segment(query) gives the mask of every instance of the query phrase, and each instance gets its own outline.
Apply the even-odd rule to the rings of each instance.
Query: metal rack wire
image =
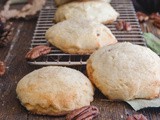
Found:
[[[36,46],[41,45],[46,45],[51,47],[52,49],[52,51],[48,54],[38,58],[35,60],[28,61],[29,64],[36,65],[61,65],[65,66],[74,65],[85,65],[87,60],[89,57],[89,55],[81,55],[67,54],[58,49],[54,46],[50,45],[46,40],[45,37],[45,33],[47,29],[53,25],[54,25],[53,20],[56,9],[55,4],[53,0],[47,0],[47,2],[43,9],[41,11],[39,15],[39,16],[31,43],[31,45],[30,49],[31,49]],[[132,27],[132,31],[129,32],[125,31],[118,31],[115,27],[116,21],[115,23],[111,25],[107,25],[120,43],[125,41],[145,46],[145,42],[143,38],[141,29],[135,13],[135,10],[131,1],[132,0],[112,0],[111,4],[114,8],[114,9],[120,13],[120,18],[119,16],[118,20],[122,19],[131,23]]]

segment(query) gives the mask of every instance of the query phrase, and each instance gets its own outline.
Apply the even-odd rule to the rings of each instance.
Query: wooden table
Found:
[[[41,67],[37,66],[30,66],[26,61],[24,57],[30,45],[31,40],[37,19],[35,17],[34,19],[28,20],[14,20],[14,35],[11,44],[6,47],[2,48],[0,48],[0,60],[5,61],[7,65],[7,70],[6,74],[2,77],[0,77],[0,120],[64,120],[64,117],[55,117],[47,116],[33,115],[26,110],[20,103],[16,96],[16,92],[15,91],[17,83],[23,76],[34,70]],[[100,112],[101,113],[97,119],[98,120],[125,120],[127,114],[131,114],[136,113],[128,104],[124,102],[113,102],[107,101],[107,100],[97,89],[94,102],[91,104],[95,105],[99,108]],[[157,109],[147,109],[139,111],[137,113],[141,113],[145,115],[150,120],[160,120],[160,108],[155,108]],[[160,30],[152,26],[153,25],[149,22],[146,23],[147,26],[149,31],[160,37]],[[143,31],[147,31],[146,30],[145,24],[141,24]],[[84,67],[81,69],[85,69],[85,65]]]

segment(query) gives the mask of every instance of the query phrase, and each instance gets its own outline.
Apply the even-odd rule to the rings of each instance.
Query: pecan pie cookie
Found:
[[[69,19],[71,20],[68,20],[58,23],[50,28],[49,29],[46,33],[46,38],[50,43],[63,51],[67,53],[74,54],[89,54],[93,52],[99,48],[105,45],[108,45],[116,43],[117,41],[116,39],[109,29],[105,26],[103,24],[88,20],[75,20]]]
[[[74,18],[75,19],[85,18],[86,19],[90,19],[90,20],[105,24],[109,24],[115,22],[117,18],[119,15],[110,4],[102,1],[87,1],[85,2],[72,2],[59,7],[58,8],[55,14],[55,21],[58,22],[68,19]]]
[[[55,0],[56,5],[59,5],[57,6],[62,5],[70,2],[77,1],[81,1],[79,2],[84,1],[94,1],[92,0]],[[97,1],[101,1],[108,2],[108,3],[112,1],[110,0],[94,0]]]
[[[38,70],[36,70],[30,73],[21,79],[17,86],[16,90],[18,98],[19,98],[23,106],[25,106],[27,110],[31,111],[32,113],[46,115],[56,115],[54,116],[64,115],[71,111],[75,109],[78,109],[82,107],[90,105],[90,102],[93,101],[94,89],[91,83],[87,77],[80,72],[76,70],[70,68],[53,66],[48,66],[50,67],[45,67]]]
[[[153,52],[148,48],[142,46],[136,45],[134,45],[130,43],[118,43],[116,44],[101,48],[91,55],[91,56],[87,62],[87,69],[88,75],[90,79],[102,92],[105,95],[110,99],[126,100],[130,100],[138,98],[147,99],[152,99],[158,97],[160,93],[160,59],[158,55]]]

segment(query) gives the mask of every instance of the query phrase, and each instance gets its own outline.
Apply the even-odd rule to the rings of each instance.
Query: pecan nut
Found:
[[[123,21],[118,21],[116,25],[117,30],[123,30],[124,28]]]
[[[126,22],[123,20],[119,21],[118,21],[116,25],[117,30],[122,30],[131,31],[132,29],[132,27],[130,23],[128,22]]]
[[[6,70],[6,68],[4,62],[0,61],[0,76],[4,75]]]
[[[159,28],[160,28],[160,16],[155,16],[154,19],[153,25]]]
[[[160,14],[158,12],[156,13],[152,13],[149,17],[149,18],[154,20],[155,18],[159,16],[160,18]]]
[[[160,24],[155,22],[152,24],[158,28],[160,28]]]
[[[8,23],[4,24],[1,20],[0,18],[0,47],[4,47],[8,45],[8,43],[10,43],[12,39],[13,29],[12,23]]]
[[[79,109],[77,109],[73,111],[66,116],[66,120],[91,120],[99,115],[99,111],[97,107],[93,106],[87,106],[83,107]]]
[[[131,116],[127,116],[129,117],[125,120],[147,120],[147,118],[142,114],[135,114]]]
[[[35,47],[28,52],[25,57],[27,59],[32,60],[37,58],[41,56],[49,53],[50,51],[51,53],[51,48],[47,46],[37,46]]]
[[[133,30],[132,29],[132,26],[129,24],[131,23],[125,22],[124,26],[124,30],[129,31]]]
[[[149,15],[148,17],[145,13],[141,12],[137,12],[136,14],[139,21],[140,22],[144,22],[148,20],[149,20]]]

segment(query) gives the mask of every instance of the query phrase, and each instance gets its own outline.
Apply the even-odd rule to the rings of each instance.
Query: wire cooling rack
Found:
[[[48,54],[40,57],[34,60],[28,61],[29,64],[36,65],[61,65],[65,66],[74,65],[85,65],[87,60],[89,57],[89,55],[81,55],[67,54],[63,52],[54,46],[50,45],[46,40],[45,37],[45,33],[47,29],[53,25],[54,25],[53,20],[56,9],[56,8],[55,4],[53,0],[47,0],[47,2],[43,9],[41,11],[39,15],[39,16],[31,43],[31,45],[30,49],[31,49],[36,46],[41,45],[46,45],[51,47],[52,49],[52,51]],[[138,20],[136,16],[135,10],[131,1],[132,0],[112,0],[111,4],[114,8],[116,11],[120,13],[120,18],[119,16],[118,20],[124,20],[128,22],[132,25],[132,31],[129,32],[125,31],[118,31],[115,27],[116,21],[115,23],[111,25],[107,25],[120,43],[125,41],[145,46],[146,45],[142,35],[142,33]]]

